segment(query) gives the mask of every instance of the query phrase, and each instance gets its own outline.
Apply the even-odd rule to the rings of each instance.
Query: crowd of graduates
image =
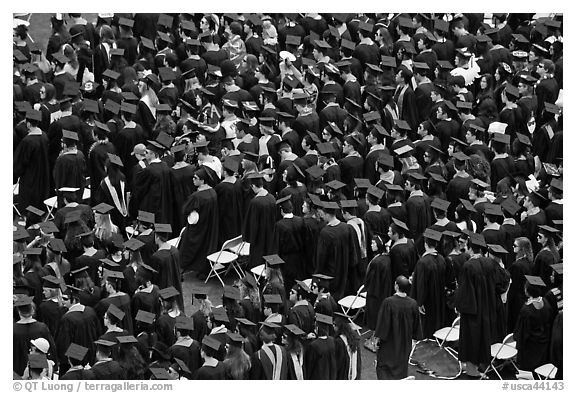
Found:
[[[27,379],[270,379],[361,379],[361,348],[377,352],[378,379],[405,379],[413,340],[432,338],[435,331],[460,318],[458,357],[470,377],[482,376],[491,360],[490,346],[511,334],[516,343],[518,368],[528,371],[552,362],[562,379],[562,228],[563,222],[562,15],[507,14],[441,14],[99,14],[94,23],[77,14],[54,14],[50,19],[52,30],[45,49],[29,39],[27,21],[15,19],[13,55],[14,306],[13,375]],[[238,236],[248,251],[238,255],[238,281],[225,286],[207,257]],[[367,307],[353,323],[336,302],[361,291]],[[222,298],[211,299],[205,280],[223,285]],[[200,282],[184,294],[183,283],[192,272]],[[361,340],[360,327],[370,334]]]

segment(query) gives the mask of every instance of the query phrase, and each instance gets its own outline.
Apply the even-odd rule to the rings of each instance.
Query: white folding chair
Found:
[[[442,328],[436,331],[433,335],[435,339],[439,346],[444,349],[452,356],[457,359],[458,355],[457,351],[450,347],[444,345],[451,343],[459,341],[459,335],[460,317],[457,317],[450,326]]]
[[[506,363],[511,363],[518,372],[519,370],[514,361],[517,354],[516,343],[513,337],[513,333],[509,333],[504,339],[501,343],[491,344],[491,354],[492,358],[489,365],[483,374],[483,378],[486,378],[487,373],[492,369],[501,381],[502,378],[498,370],[503,368]],[[496,362],[500,362],[500,364],[495,364]]]
[[[249,256],[250,252],[250,243],[243,241],[241,243],[236,245],[236,246],[228,248],[227,250],[241,257]]]
[[[361,285],[357,291],[355,295],[350,295],[343,298],[338,301],[339,306],[340,305],[343,312],[348,318],[352,322],[358,317],[361,312],[363,312],[366,305],[366,295],[364,291],[364,285]],[[352,311],[354,313],[352,316]]]
[[[82,201],[89,200],[91,197],[91,190],[89,188],[85,188],[83,191]]]
[[[250,270],[254,277],[258,284],[261,278],[266,278],[266,266],[265,264],[261,264],[251,269]]]
[[[540,366],[534,370],[540,380],[545,379],[543,380],[553,379],[555,378],[557,371],[557,367],[550,363],[548,363],[541,366]]]
[[[138,231],[133,227],[132,226],[128,226],[124,228],[127,235],[129,241],[133,236],[137,236],[138,235]]]
[[[232,267],[240,279],[243,277],[242,271],[238,265],[237,266],[238,255],[227,250],[242,243],[242,237],[238,235],[238,237],[228,240],[223,244],[221,250],[207,256],[211,269],[205,281],[206,284],[210,278],[216,276],[224,287],[224,283],[219,273],[226,267],[224,274],[227,274]]]
[[[166,242],[172,246],[177,248],[181,239],[182,233],[184,232],[185,228],[181,228],[183,229],[181,230],[179,236],[169,240]]]
[[[46,217],[44,221],[48,221],[49,220],[54,219],[54,217],[53,212],[57,205],[57,196],[54,196],[43,201],[47,208],[47,213]]]
[[[17,183],[13,185],[13,208],[16,212],[19,217],[22,217],[22,215],[16,206],[16,205],[14,202],[14,198],[18,196],[19,194],[19,182],[17,182]]]

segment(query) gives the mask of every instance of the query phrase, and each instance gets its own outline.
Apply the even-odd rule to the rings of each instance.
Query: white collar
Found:
[[[418,196],[423,197],[423,195],[424,195],[422,190],[415,190],[411,192],[409,198],[413,197],[417,197]]]

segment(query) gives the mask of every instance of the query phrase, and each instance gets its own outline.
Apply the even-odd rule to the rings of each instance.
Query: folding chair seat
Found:
[[[16,212],[19,217],[22,217],[22,215],[16,206],[16,205],[14,202],[14,198],[16,198],[19,194],[19,184],[17,181],[17,183],[13,185],[13,208]]]
[[[57,196],[54,196],[43,201],[47,208],[47,213],[46,217],[44,221],[47,221],[55,218],[53,213],[57,205]]]
[[[241,257],[244,257],[249,256],[250,252],[250,243],[243,241],[241,243],[233,247],[227,249],[231,252]]]
[[[539,379],[545,379],[543,380],[553,379],[555,378],[557,371],[557,367],[550,363],[547,363],[535,369],[534,372],[537,374]]]
[[[83,193],[82,200],[85,201],[90,199],[91,197],[91,192],[90,188],[85,188],[83,191]]]
[[[352,322],[356,319],[361,312],[363,312],[366,305],[366,300],[365,296],[361,296],[364,289],[364,284],[356,291],[358,292],[354,295],[349,295],[339,300],[338,303],[340,305],[343,312],[348,318]]]
[[[261,278],[266,278],[266,266],[265,264],[261,264],[251,269],[250,270],[257,282],[259,282]]]
[[[242,243],[242,237],[238,235],[238,237],[228,240],[223,244],[221,250],[207,256],[211,269],[205,281],[206,284],[209,279],[216,276],[224,287],[224,283],[219,273],[226,269],[223,274],[227,274],[232,267],[240,279],[243,277],[243,273],[237,263],[238,255],[227,250],[233,247],[235,247]]]
[[[127,226],[126,228],[125,226],[126,235],[127,233],[128,240],[132,238],[133,236],[137,236],[138,235],[138,231],[132,226]]]
[[[517,354],[516,343],[513,338],[513,333],[509,333],[504,339],[501,343],[496,343],[491,345],[491,354],[492,358],[489,365],[483,374],[484,379],[490,370],[493,370],[501,381],[502,378],[498,370],[503,368],[506,363],[511,363],[518,372],[519,370],[514,361]],[[497,362],[501,363],[498,365],[495,363]]]
[[[433,335],[435,339],[439,346],[449,352],[453,357],[457,358],[458,356],[457,352],[452,348],[444,345],[451,343],[459,341],[459,335],[460,317],[457,317],[450,326],[442,328],[436,331]]]

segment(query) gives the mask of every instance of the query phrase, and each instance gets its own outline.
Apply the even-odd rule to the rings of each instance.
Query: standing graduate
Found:
[[[333,277],[335,278],[330,282],[330,292],[335,299],[338,300],[346,295],[355,291],[354,285],[356,282],[356,272],[357,266],[360,261],[360,249],[355,231],[353,227],[336,219],[336,213],[339,208],[338,204],[334,202],[323,202],[319,211],[323,219],[327,224],[320,232],[318,239],[315,273]]]
[[[70,306],[68,311],[61,319],[58,331],[55,338],[57,344],[58,358],[60,365],[60,373],[61,375],[66,371],[68,363],[66,359],[67,356],[65,350],[73,343],[80,345],[89,349],[86,360],[90,362],[93,361],[95,354],[93,350],[93,342],[99,337],[102,332],[101,322],[93,308],[80,303],[81,290],[75,287],[69,286]]]
[[[542,298],[542,292],[545,290],[546,286],[543,280],[537,276],[526,275],[526,280],[525,291],[528,299],[520,311],[517,323],[514,332],[514,338],[516,341],[518,367],[522,370],[533,370],[547,362],[551,330],[551,310],[550,306],[546,300]]]
[[[122,171],[123,165],[121,158],[108,152],[108,158],[105,163],[105,176],[99,184],[97,189],[93,191],[95,193],[94,202],[98,204],[105,203],[113,207],[110,212],[112,222],[117,225],[121,233],[124,233],[127,223],[128,209],[127,211],[128,199],[128,194],[126,178]]]
[[[296,283],[290,291],[289,300],[294,303],[294,304],[287,313],[287,322],[298,327],[300,329],[306,334],[312,333],[314,329],[315,312],[313,307],[308,300],[311,294],[311,290],[303,281],[297,280]]]
[[[388,235],[392,243],[390,247],[389,253],[391,261],[391,269],[392,277],[397,277],[401,275],[410,277],[419,258],[414,242],[406,237],[409,232],[408,226],[401,220],[394,218],[393,219],[388,231]]]
[[[246,213],[242,234],[243,240],[251,244],[248,264],[248,268],[252,268],[260,264],[263,256],[273,254],[274,242],[274,231],[276,212],[276,200],[263,186],[263,174],[255,173],[247,176],[251,183],[250,187],[255,195],[253,199],[251,200]]]
[[[107,340],[99,339],[94,342],[96,345],[96,361],[92,366],[91,370],[94,375],[94,379],[103,380],[120,380],[125,379],[125,374],[124,370],[119,363],[111,358],[112,350],[116,343]]]
[[[492,333],[490,323],[490,300],[495,294],[489,292],[488,278],[483,269],[483,265],[488,263],[483,255],[486,245],[484,238],[481,234],[471,233],[468,241],[471,252],[470,258],[463,264],[461,272],[461,285],[456,289],[455,300],[457,309],[460,313],[459,361],[466,362],[466,372],[469,376],[476,377],[480,375],[477,367],[481,364],[486,364],[491,360],[490,349]]]
[[[19,180],[19,205],[23,208],[31,205],[37,208],[43,208],[43,202],[50,194],[50,181],[51,177],[49,168],[48,155],[48,139],[38,126],[41,121],[41,112],[32,110],[26,113],[26,121],[28,133],[19,144],[13,156],[13,180],[15,184]]]
[[[82,199],[82,195],[86,183],[87,169],[86,160],[83,153],[77,149],[78,133],[66,130],[62,130],[63,136],[62,142],[64,146],[60,155],[56,160],[53,173],[54,177],[54,184],[56,189],[67,187],[77,188],[78,201]],[[63,206],[63,201],[61,196],[58,201],[58,206]]]
[[[99,301],[94,308],[96,312],[101,320],[111,304],[113,304],[128,316],[122,321],[122,327],[132,334],[133,332],[133,325],[132,314],[130,305],[131,301],[128,295],[120,291],[121,284],[120,280],[124,278],[123,272],[119,272],[106,270],[105,287],[108,296]]]
[[[329,335],[333,322],[333,317],[322,314],[316,314],[316,339],[312,340],[306,348],[304,358],[304,366],[307,379],[314,380],[335,380],[337,376],[337,369],[335,339]]]
[[[224,179],[214,187],[218,200],[219,224],[219,239],[218,246],[220,247],[224,242],[233,238],[241,234],[242,230],[243,202],[243,194],[240,182],[236,177],[239,167],[238,161],[232,157],[228,157],[222,163]]]
[[[442,255],[440,255],[436,249],[442,237],[441,233],[428,228],[424,233],[424,245],[425,251],[416,264],[412,277],[412,284],[411,297],[417,301],[422,323],[422,334],[423,338],[433,338],[434,332],[443,326],[446,301],[445,294],[446,263]]]
[[[394,288],[396,293],[384,300],[379,312],[375,335],[379,340],[377,355],[376,373],[379,380],[388,379],[402,379],[408,377],[408,363],[411,351],[415,341],[420,338],[420,322],[418,306],[416,301],[407,295],[410,290],[410,281],[404,276],[398,276],[395,281]]]
[[[176,340],[175,331],[176,318],[184,313],[179,307],[177,297],[180,296],[180,292],[173,287],[169,287],[158,291],[162,300],[163,309],[163,313],[158,319],[156,325],[156,331],[158,336],[158,340],[165,344],[166,346],[170,346],[174,344]]]
[[[171,172],[174,197],[174,203],[175,207],[173,223],[174,235],[179,234],[181,229],[186,226],[186,221],[182,211],[185,202],[195,189],[193,182],[193,178],[196,167],[186,162],[186,143],[179,143],[172,147],[171,151],[174,155],[174,161],[175,163],[170,170]]]
[[[354,329],[360,329],[355,324],[351,323],[348,316],[336,311],[334,319],[335,343],[337,370],[336,379],[341,380],[360,380],[362,367],[361,356],[360,337],[359,332]]]
[[[161,309],[159,290],[158,286],[152,283],[153,276],[158,274],[158,272],[150,266],[146,264],[142,264],[137,269],[135,275],[135,279],[138,286],[131,299],[131,307],[134,319],[140,311],[148,312],[154,314],[156,318],[160,315]]]
[[[216,192],[209,184],[209,179],[210,171],[202,167],[196,171],[193,178],[194,184],[198,189],[190,196],[186,202],[183,209],[184,215],[187,219],[186,229],[182,234],[179,246],[182,267],[183,271],[192,270],[196,271],[199,279],[205,279],[210,269],[206,256],[218,250],[218,233],[219,229],[218,214],[218,201]]]
[[[13,371],[20,376],[23,375],[27,362],[28,349],[30,344],[30,340],[42,337],[47,340],[51,348],[55,348],[54,341],[47,326],[43,323],[38,321],[33,318],[33,298],[25,295],[23,295],[16,300],[14,305],[17,309],[18,313],[20,319],[13,324]]]
[[[155,239],[158,249],[151,257],[150,262],[150,266],[157,271],[157,273],[153,282],[161,289],[173,287],[182,294],[178,297],[179,307],[184,311],[184,306],[182,292],[180,255],[176,247],[170,245],[167,241],[172,231],[170,224],[163,224],[157,223],[155,226]]]
[[[306,266],[304,237],[305,233],[304,223],[303,218],[293,215],[293,206],[291,200],[291,194],[277,200],[276,204],[280,206],[280,211],[282,218],[274,225],[274,252],[278,254],[285,262],[281,267],[286,292],[294,285],[295,281],[305,279],[305,270]]]
[[[139,203],[138,208],[141,210],[153,213],[155,218],[156,222],[169,223],[173,220],[174,204],[172,190],[172,183],[170,173],[170,169],[166,163],[159,159],[165,149],[162,145],[155,141],[148,141],[146,156],[149,165],[143,170],[139,179],[138,183],[134,185],[134,196]]]

